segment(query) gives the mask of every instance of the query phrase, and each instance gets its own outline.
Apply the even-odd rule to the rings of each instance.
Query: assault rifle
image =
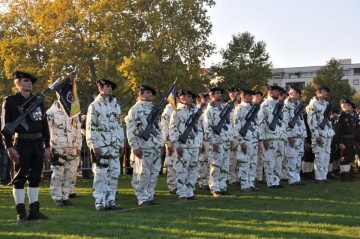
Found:
[[[206,105],[205,103],[202,103],[200,107],[196,113],[191,115],[188,119],[185,125],[186,125],[186,128],[183,134],[179,137],[179,141],[184,144],[185,144],[189,136],[192,139],[196,138],[192,132],[192,128],[196,134],[198,132],[197,123],[199,119],[203,112],[203,110]]]
[[[274,131],[277,125],[281,126],[282,125],[280,121],[281,119],[282,121],[282,110],[284,106],[284,105],[283,101],[279,101],[276,105],[274,109],[272,115],[273,113],[273,118],[272,122],[268,125],[271,130]]]
[[[211,127],[215,133],[219,135],[221,131],[222,127],[223,128],[226,130],[229,128],[225,125],[225,121],[228,125],[230,123],[230,119],[229,118],[230,114],[234,107],[234,104],[240,92],[238,92],[234,98],[233,100],[228,101],[228,103],[227,103],[219,114],[220,120],[216,126],[211,126]]]
[[[256,129],[252,128],[251,123],[252,121],[255,122],[255,119],[259,110],[260,110],[260,104],[255,104],[257,105],[253,105],[245,117],[246,122],[240,130],[239,132],[241,136],[245,137],[246,135],[248,130],[249,130],[253,132]]]
[[[304,110],[309,103],[310,100],[307,100],[307,101],[299,103],[299,105],[295,108],[294,113],[294,117],[289,121],[288,125],[290,128],[294,128],[295,124],[297,123],[299,126],[300,124],[299,120],[298,120],[301,115],[303,114]]]
[[[330,121],[330,117],[333,106],[333,101],[335,100],[332,100],[327,106],[324,112],[324,117],[320,124],[318,125],[323,131],[326,125],[327,126],[330,128],[331,128],[331,125],[329,121]]]
[[[38,94],[33,95],[25,102],[21,105],[17,107],[20,113],[20,115],[15,121],[7,123],[4,127],[2,131],[7,133],[11,135],[15,132],[16,128],[20,125],[27,131],[29,130],[29,126],[25,119],[26,119],[26,116],[33,112],[44,99],[47,94],[49,93],[60,84],[71,77],[76,74],[77,70],[75,67],[75,70],[69,74],[69,75],[64,78],[59,78],[54,81],[46,90],[41,93],[36,93]]]
[[[157,106],[153,107],[153,108],[147,118],[148,123],[144,131],[140,134],[141,138],[145,140],[146,142],[150,138],[150,134],[152,134],[157,137],[158,133],[156,129],[160,130],[160,126],[159,126],[158,122],[163,111],[163,110],[167,103],[167,99],[170,94],[175,86],[177,79],[176,79],[172,85],[170,89],[163,97],[161,101]]]

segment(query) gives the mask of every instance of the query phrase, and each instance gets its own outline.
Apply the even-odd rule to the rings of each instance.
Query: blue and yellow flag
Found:
[[[72,73],[64,80],[62,84],[59,85],[56,89],[57,93],[61,96],[59,100],[63,109],[69,117],[70,118],[72,118],[78,115],[81,111],[80,104],[77,92],[76,81],[76,74]]]
[[[169,95],[168,96],[167,100],[174,108],[175,110],[176,108],[176,89],[175,84],[174,84]]]

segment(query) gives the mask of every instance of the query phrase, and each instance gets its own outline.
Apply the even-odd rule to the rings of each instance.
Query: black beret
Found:
[[[232,88],[228,88],[227,91],[229,93],[236,92],[240,92],[240,89],[236,87],[230,87]]]
[[[209,97],[209,93],[207,92],[202,92],[198,94],[199,97],[204,98]]]
[[[318,85],[317,88],[318,91],[325,90],[328,92],[330,92],[330,89],[326,86],[322,85]]]
[[[224,93],[224,89],[217,86],[213,86],[215,87],[210,87],[209,90],[209,92],[213,92],[220,91],[222,95]]]
[[[354,110],[356,108],[354,103],[347,99],[341,99],[340,102],[340,104],[346,103],[344,104],[350,104]]]
[[[292,89],[296,91],[297,93],[302,94],[301,90],[299,90],[301,89],[293,85],[289,85],[289,89]]]
[[[241,89],[241,92],[245,94],[255,95],[256,93],[256,91],[248,89]]]
[[[30,80],[32,83],[33,85],[37,80],[38,79],[34,76],[28,73],[20,71],[17,71],[13,72],[12,76],[14,80],[17,79],[25,78]]]
[[[263,93],[262,92],[258,90],[259,91],[255,91],[254,95],[261,94],[259,95],[263,96]]]
[[[138,87],[138,91],[143,91],[147,90],[151,91],[154,96],[156,95],[156,91],[151,87],[147,85],[141,84],[143,85],[139,85]]]
[[[111,85],[112,90],[114,90],[115,89],[117,85],[113,82],[112,81],[105,78],[103,78],[96,81],[97,86],[102,86],[107,85],[105,84]]]
[[[179,96],[186,95],[191,95],[194,100],[196,98],[196,94],[195,94],[188,90],[180,90],[179,92]]]
[[[280,92],[285,90],[281,87],[277,85],[268,85],[267,88],[269,90],[279,90]]]

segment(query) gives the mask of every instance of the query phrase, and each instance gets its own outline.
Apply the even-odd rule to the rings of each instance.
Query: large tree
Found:
[[[324,85],[330,88],[330,93],[328,100],[333,101],[334,107],[339,109],[340,105],[340,99],[349,99],[356,91],[351,87],[347,81],[342,80],[344,75],[343,71],[343,67],[341,66],[339,61],[334,58],[332,58],[326,65],[318,70],[315,76],[310,84],[304,88],[303,99],[309,99],[314,96],[316,89],[317,85]]]
[[[209,43],[207,39],[211,31],[212,26],[208,18],[206,9],[214,5],[214,0],[161,1],[163,0],[121,0],[117,1],[107,0],[98,1],[94,0],[13,0],[9,5],[9,11],[1,14],[0,37],[0,64],[6,77],[10,79],[12,70],[19,69],[30,72],[40,77],[36,90],[40,90],[48,82],[58,76],[70,71],[75,66],[79,68],[78,79],[80,96],[84,107],[92,100],[92,94],[97,90],[93,83],[97,78],[106,77],[116,82],[119,86],[114,95],[132,97],[136,85],[145,81],[156,86],[160,92],[164,92],[176,76],[184,86],[191,84],[186,82],[200,82],[199,72],[201,62],[213,51],[213,45]]]
[[[252,88],[257,85],[265,85],[271,73],[272,64],[269,55],[266,51],[266,43],[262,41],[256,42],[255,37],[248,32],[244,32],[232,36],[232,40],[228,43],[227,48],[221,50],[221,54],[224,61],[212,67],[212,71],[221,79],[219,85],[226,87],[236,86],[244,88]]]

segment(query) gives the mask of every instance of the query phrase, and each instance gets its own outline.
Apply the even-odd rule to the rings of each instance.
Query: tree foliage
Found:
[[[214,47],[208,40],[212,27],[207,15],[207,9],[215,4],[213,0],[174,0],[170,1],[152,0],[121,0],[117,1],[105,0],[35,0],[31,1],[23,0],[13,0],[9,5],[9,12],[1,13],[0,34],[0,76],[9,79],[12,71],[19,69],[30,72],[39,77],[39,81],[35,86],[35,90],[43,89],[46,84],[53,79],[69,72],[76,66],[79,70],[78,75],[79,93],[82,105],[87,106],[92,100],[92,96],[96,89],[94,82],[99,78],[106,77],[116,82],[119,86],[114,93],[122,101],[133,95],[137,84],[146,83],[153,85],[160,92],[164,92],[174,79],[178,76],[181,86],[195,86],[201,88],[204,83],[199,74],[201,62],[212,52]],[[10,90],[4,93],[9,94]]]
[[[349,99],[356,91],[351,87],[347,81],[342,80],[344,73],[339,61],[334,58],[332,58],[326,65],[318,70],[316,75],[310,84],[304,88],[303,97],[305,99],[309,99],[315,95],[316,87],[319,85],[324,85],[330,88],[330,93],[328,100],[333,101],[334,107],[339,109],[340,105],[340,99]]]
[[[232,40],[228,43],[227,48],[221,50],[221,54],[224,61],[212,67],[212,71],[216,73],[216,74],[224,79],[218,84],[225,87],[238,86],[244,88],[252,88],[256,85],[265,85],[271,73],[272,64],[269,55],[266,51],[266,43],[262,41],[256,42],[255,37],[248,32],[244,32],[232,36]]]

